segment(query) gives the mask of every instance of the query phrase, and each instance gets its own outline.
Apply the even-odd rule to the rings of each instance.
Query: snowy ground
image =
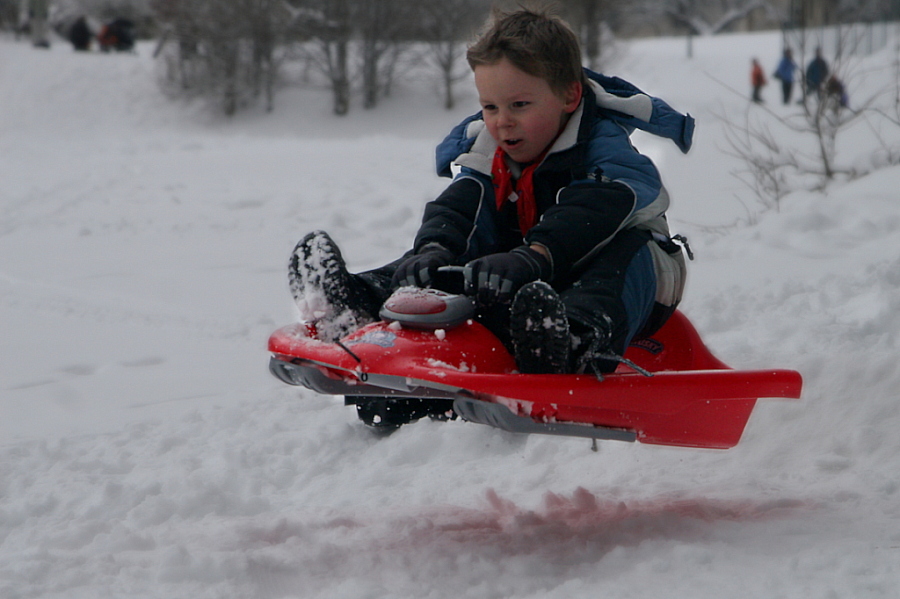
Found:
[[[802,401],[761,401],[739,446],[723,453],[606,442],[593,454],[586,440],[515,436],[466,423],[418,423],[382,440],[368,434],[339,400],[284,386],[267,373],[266,336],[294,318],[283,267],[297,237],[316,227],[332,232],[354,269],[370,268],[398,255],[412,239],[424,204],[446,184],[432,174],[432,149],[443,133],[475,105],[470,95],[453,115],[433,107],[430,85],[406,85],[378,110],[331,118],[327,95],[316,91],[284,92],[272,115],[246,114],[225,122],[199,107],[162,98],[148,46],[135,55],[76,55],[62,42],[45,52],[0,37],[0,507],[0,597],[19,598],[533,597],[854,598],[895,597],[900,584],[900,369],[897,358],[900,327],[900,167],[888,168],[822,193],[794,193],[752,226],[730,226],[759,210],[735,178],[714,113],[745,117],[750,56],[773,69],[780,53],[777,34],[695,40],[693,61],[685,61],[683,40],[640,42],[623,48],[616,73],[699,118],[695,149],[685,158],[673,146],[642,137],[636,143],[658,162],[673,196],[672,229],[689,236],[696,255],[684,308],[716,355],[737,368],[797,368],[806,379]],[[866,60],[869,87],[889,83],[890,50]],[[798,109],[781,107],[773,84],[764,93],[776,114]],[[846,161],[859,143],[842,145]],[[897,129],[881,132],[898,143]]]

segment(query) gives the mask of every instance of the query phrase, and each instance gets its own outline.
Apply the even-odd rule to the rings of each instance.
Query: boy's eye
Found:
[[[512,106],[515,108],[522,108],[528,105],[530,103],[526,101],[516,101],[518,102],[514,102]]]
[[[490,104],[484,104],[481,108],[485,111],[493,111],[497,109],[496,105]]]

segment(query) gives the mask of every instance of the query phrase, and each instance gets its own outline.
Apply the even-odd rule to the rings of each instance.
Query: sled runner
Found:
[[[473,319],[471,299],[428,289],[399,289],[385,304],[380,321],[369,324],[330,344],[317,339],[314,324],[300,323],[277,329],[269,338],[270,370],[280,380],[325,394],[344,395],[348,404],[356,404],[361,418],[376,427],[387,413],[366,408],[403,406],[408,421],[423,416],[459,415],[462,419],[515,432],[548,434],[680,446],[725,449],[737,444],[758,398],[799,398],[802,384],[800,373],[789,370],[734,371],[712,355],[686,317],[677,311],[655,335],[632,344],[624,356],[634,367],[622,364],[614,373],[599,378],[591,374],[553,375],[517,374],[514,359],[494,335]]]

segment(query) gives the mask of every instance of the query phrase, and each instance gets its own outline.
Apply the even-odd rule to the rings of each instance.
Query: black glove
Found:
[[[435,244],[423,246],[419,253],[411,256],[401,263],[392,278],[392,286],[397,287],[407,286],[428,287],[433,283],[438,268],[452,264],[455,258],[451,252],[442,246]]]
[[[510,302],[517,291],[525,284],[540,279],[549,280],[552,276],[552,266],[550,260],[538,252],[526,246],[521,246],[509,252],[489,255],[469,262],[464,269],[466,292],[474,295],[480,304],[485,305]]]

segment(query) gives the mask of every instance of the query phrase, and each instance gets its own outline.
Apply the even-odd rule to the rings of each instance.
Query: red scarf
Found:
[[[521,234],[524,236],[531,227],[535,225],[538,219],[536,202],[533,186],[533,172],[542,161],[544,154],[523,169],[521,174],[517,180],[513,180],[513,175],[507,164],[504,151],[498,146],[493,159],[492,168],[492,177],[497,207],[499,211],[507,201],[515,202]]]

